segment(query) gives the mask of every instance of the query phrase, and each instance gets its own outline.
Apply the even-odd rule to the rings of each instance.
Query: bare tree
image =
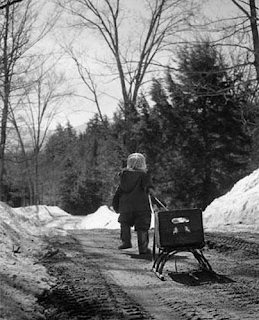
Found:
[[[258,25],[257,12],[258,8],[255,3],[255,0],[243,1],[245,0],[239,1],[241,0],[231,0],[236,6],[244,14],[250,25],[250,29],[249,32],[251,33],[252,39],[252,48],[248,51],[252,51],[254,59],[253,64],[255,68],[257,81],[259,81],[259,42]]]
[[[21,2],[24,0],[3,0],[5,1],[0,1],[0,10],[1,10],[15,4],[19,2]]]
[[[25,23],[28,12],[28,7],[27,7],[21,20],[18,26],[14,26],[14,18],[15,10],[17,10],[17,6],[10,7],[9,0],[1,13],[2,17],[4,20],[2,27],[1,40],[1,53],[2,59],[0,79],[3,84],[1,92],[1,96],[3,103],[1,125],[0,152],[0,200],[3,195],[3,181],[4,169],[5,165],[4,160],[6,140],[6,131],[7,127],[8,113],[10,101],[11,85],[13,74],[14,67],[17,61],[21,57],[22,49],[26,44],[28,42],[27,33],[24,31],[26,27]]]
[[[247,73],[248,81],[258,82],[259,78],[259,45],[258,22],[258,7],[255,0],[231,0],[223,2],[225,5],[232,6],[232,10],[227,15],[221,12],[221,16],[210,18],[200,25],[202,32],[210,33],[212,40],[214,40],[216,45],[221,46],[225,49],[227,49],[226,53],[229,53],[231,60],[230,58],[231,67],[237,70],[240,68]]]
[[[138,21],[135,17],[130,17],[126,12],[126,0],[104,0],[100,1],[94,0],[64,0],[58,1],[60,6],[75,18],[73,27],[77,27],[82,31],[95,32],[98,38],[102,40],[108,50],[103,53],[107,56],[108,51],[114,59],[109,63],[116,66],[116,74],[118,77],[123,100],[121,105],[126,121],[135,108],[138,96],[141,87],[147,74],[156,63],[155,58],[163,51],[164,51],[176,41],[176,35],[179,34],[177,41],[179,41],[181,33],[186,27],[186,22],[192,18],[193,12],[193,7],[188,8],[189,2],[174,0],[148,0],[142,1],[141,6],[144,2],[143,15]],[[85,69],[86,75],[89,80],[89,70]],[[128,25],[126,38],[124,32]]]
[[[99,97],[100,96],[100,92],[98,92],[98,86],[91,71],[89,67],[80,62],[80,60],[74,52],[72,47],[66,47],[65,50],[73,60],[75,62],[77,69],[79,75],[81,79],[86,86],[90,93],[90,98],[88,94],[84,96],[85,99],[89,101],[94,103],[96,105],[99,117],[104,125],[107,124],[105,123],[103,115]]]
[[[62,103],[70,94],[65,85],[65,79],[63,74],[58,74],[53,67],[47,68],[47,70],[42,67],[34,74],[34,79],[30,80],[31,85],[27,87],[17,104],[15,110],[11,109],[10,119],[14,126],[17,133],[18,138],[23,157],[23,160],[26,165],[28,187],[30,191],[30,204],[40,204],[40,192],[39,188],[40,184],[40,179],[39,160],[40,152],[43,147],[49,132],[50,127],[55,117],[61,110]],[[29,144],[30,145],[26,148],[25,144]]]
[[[28,72],[33,65],[33,60],[36,61],[35,52],[33,57],[25,62],[25,57],[35,44],[39,42],[48,32],[53,27],[53,16],[44,24],[40,26],[38,22],[39,12],[36,11],[33,0],[25,0],[21,1],[2,1],[0,8],[0,55],[1,59],[0,64],[0,97],[2,101],[2,107],[0,147],[0,199],[2,199],[4,194],[3,186],[5,167],[5,151],[7,135],[8,116],[12,102],[12,95],[19,90],[24,83],[22,76],[29,73]],[[36,23],[39,28],[33,31],[33,27]]]

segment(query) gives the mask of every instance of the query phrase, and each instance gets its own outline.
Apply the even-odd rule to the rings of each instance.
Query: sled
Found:
[[[156,212],[153,211],[155,218],[154,240],[153,245],[153,263],[152,270],[160,280],[164,280],[163,269],[167,261],[173,256],[180,252],[190,252],[198,262],[201,269],[212,272],[212,268],[208,261],[205,257],[202,250],[205,245],[202,216],[202,211],[199,209],[190,209],[170,210],[170,211],[163,206],[165,210]],[[158,254],[156,254],[156,248],[158,248]]]

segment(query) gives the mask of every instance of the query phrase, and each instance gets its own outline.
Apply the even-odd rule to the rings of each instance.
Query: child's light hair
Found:
[[[129,155],[127,159],[127,169],[130,170],[134,170],[147,171],[146,160],[144,155],[140,153],[133,153]]]

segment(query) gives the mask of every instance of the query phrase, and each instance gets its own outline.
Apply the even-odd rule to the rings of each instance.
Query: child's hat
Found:
[[[127,169],[135,170],[139,170],[146,171],[147,169],[145,156],[143,154],[139,153],[133,153],[129,155],[127,159]]]

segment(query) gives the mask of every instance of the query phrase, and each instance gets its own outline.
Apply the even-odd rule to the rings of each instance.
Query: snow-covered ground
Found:
[[[212,231],[235,232],[259,232],[259,168],[249,175],[237,182],[230,191],[221,197],[214,200],[206,209],[203,213],[203,218],[204,228]]]

